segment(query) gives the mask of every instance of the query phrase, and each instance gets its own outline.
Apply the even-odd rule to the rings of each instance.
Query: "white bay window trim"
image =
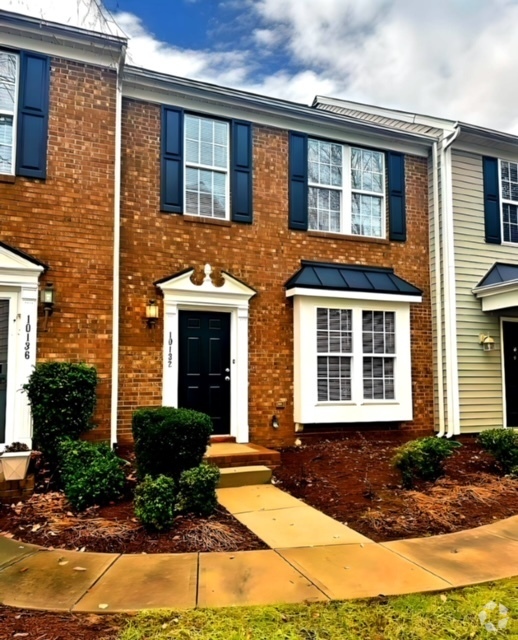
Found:
[[[295,288],[287,291],[287,297],[294,297],[294,421],[299,424],[347,423],[409,421],[413,418],[412,399],[410,316],[410,303],[421,302],[420,296],[349,292],[345,298],[343,291],[327,291]],[[352,310],[352,352],[344,355],[351,356],[351,401],[318,401],[317,308],[326,308]],[[393,357],[395,386],[394,399],[365,399],[363,383],[363,357],[377,357],[377,354],[364,354],[362,340],[362,325],[363,311],[388,311],[394,313],[396,352]]]

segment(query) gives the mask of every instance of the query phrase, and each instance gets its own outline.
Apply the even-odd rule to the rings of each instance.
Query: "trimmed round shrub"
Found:
[[[27,383],[23,385],[23,390],[27,393],[33,418],[33,431],[34,447],[40,450],[51,463],[57,463],[57,449],[59,441],[65,437],[76,438],[93,427],[91,420],[95,408],[96,400],[97,373],[95,368],[82,363],[62,362],[46,362],[37,364]]]
[[[60,475],[65,494],[71,505],[77,510],[83,510],[89,506],[105,504],[119,498],[123,492],[125,485],[125,475],[123,469],[124,461],[116,456],[112,449],[106,444],[97,444],[78,440],[65,439],[60,442],[58,449]]]
[[[176,485],[175,481],[170,477],[163,475],[153,478],[149,475],[136,487],[135,494],[134,508],[136,516],[146,528],[153,529],[161,531],[170,529],[173,523],[175,515],[177,498]]]
[[[213,514],[217,507],[216,489],[220,476],[220,472],[218,468],[212,465],[206,464],[201,464],[200,466],[183,472],[179,481],[179,489],[177,505],[178,512],[192,513],[201,516],[206,517]]]
[[[138,477],[142,479],[147,475],[154,477],[161,475],[166,475],[178,480],[183,471],[198,466],[203,458],[213,429],[210,417],[203,413],[188,409],[164,407],[137,410],[134,414],[132,424]]]
[[[401,472],[403,485],[406,488],[411,488],[417,478],[427,481],[434,481],[444,474],[444,461],[453,454],[454,450],[462,444],[458,442],[430,436],[408,442],[398,448],[392,460],[392,465]]]
[[[505,474],[516,474],[518,471],[518,433],[512,429],[500,428],[480,432],[478,440],[484,450],[493,455],[499,466]]]

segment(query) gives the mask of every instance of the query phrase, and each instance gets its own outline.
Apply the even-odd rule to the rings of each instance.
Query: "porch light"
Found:
[[[272,416],[271,425],[273,429],[278,429],[279,427],[279,421],[277,416],[275,415]]]
[[[156,299],[151,299],[146,306],[146,318],[147,326],[150,328],[154,327],[157,323],[159,318],[159,308]]]
[[[43,306],[44,316],[45,317],[44,324],[44,331],[47,331],[48,318],[53,314],[55,298],[55,292],[54,287],[52,283],[46,283],[45,287],[40,290],[40,300]]]
[[[488,334],[480,334],[479,337],[479,343],[482,345],[483,351],[493,351],[495,348],[495,343],[493,338]]]

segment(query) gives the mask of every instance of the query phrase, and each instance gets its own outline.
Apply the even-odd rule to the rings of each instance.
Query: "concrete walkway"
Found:
[[[153,554],[126,555],[87,553],[44,549],[0,536],[0,601],[6,605],[23,608],[96,613],[130,612],[142,609],[270,604],[345,599],[441,590],[518,575],[518,516],[469,531],[427,538],[377,544],[271,485],[218,489],[218,500],[232,513],[270,546],[270,550],[225,553]]]

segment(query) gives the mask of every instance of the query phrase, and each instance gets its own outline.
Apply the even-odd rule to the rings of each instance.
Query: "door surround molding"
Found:
[[[249,300],[255,295],[255,291],[229,274],[222,271],[222,282],[213,283],[212,268],[206,264],[204,281],[198,285],[193,283],[192,278],[195,270],[192,268],[156,282],[155,285],[162,290],[164,298],[163,369],[162,396],[162,405],[178,407],[179,311],[186,310],[221,312],[230,314],[230,367],[231,371],[230,392],[230,432],[237,442],[246,443],[249,438],[248,411],[248,330]]]
[[[504,323],[518,323],[518,318],[510,316],[509,317],[501,316],[500,319],[500,334],[501,338],[500,343],[501,367],[502,393],[502,409],[503,411],[502,420],[504,428],[511,428],[507,423],[507,411],[506,388],[507,384],[506,382],[505,359],[505,346],[504,327]]]

